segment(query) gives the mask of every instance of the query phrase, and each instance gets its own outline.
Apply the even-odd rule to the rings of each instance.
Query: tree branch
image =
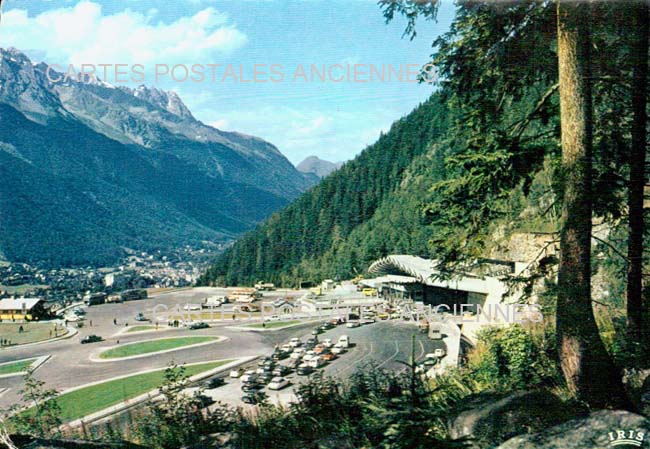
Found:
[[[624,254],[615,247],[610,243],[592,234],[592,238],[600,242],[608,247],[618,255],[624,260],[627,265],[628,262],[627,255]]]
[[[559,87],[559,82],[551,86],[538,102],[530,113],[520,121],[515,124],[513,130],[513,134],[516,134],[516,138],[519,139],[525,130],[528,125],[532,122],[533,118],[541,109],[546,103],[551,96],[557,91]]]

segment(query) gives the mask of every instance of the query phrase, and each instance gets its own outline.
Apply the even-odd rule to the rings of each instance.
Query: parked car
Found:
[[[264,357],[264,358],[259,360],[258,365],[259,366],[261,367],[269,363],[273,363],[272,357]]]
[[[82,338],[80,342],[82,344],[86,344],[90,343],[99,342],[103,340],[103,338],[97,335],[91,334],[93,335],[89,335]]]
[[[73,313],[78,316],[82,316],[86,315],[86,311],[84,309],[78,308],[73,310]]]
[[[321,344],[326,348],[328,348],[332,347],[334,343],[333,343],[332,339],[331,339],[327,338],[329,339],[324,339]]]
[[[274,377],[269,384],[268,387],[271,390],[280,390],[288,386],[289,384],[288,380],[286,378],[282,377]]]
[[[277,377],[281,377],[285,376],[290,373],[291,370],[290,367],[283,365],[278,365],[272,372],[273,375]]]
[[[307,350],[305,347],[296,347],[292,352],[292,357],[294,353],[295,354],[303,355]]]
[[[291,353],[294,347],[289,344],[285,344],[280,347],[280,348],[283,352],[284,351],[288,353]]]
[[[343,345],[344,348],[349,348],[350,346],[350,340],[348,336],[346,335],[341,335],[339,338],[338,343],[342,345]]]
[[[205,408],[215,403],[214,399],[206,395],[202,394],[197,394],[195,397],[198,403],[200,408]]]
[[[274,361],[284,360],[285,359],[289,357],[290,353],[281,349],[277,349],[271,356]]]
[[[324,359],[322,360],[328,361],[328,362],[336,359],[338,357],[332,352],[327,352],[323,354],[320,356]]]
[[[360,327],[360,325],[361,325],[359,321],[349,321],[346,325],[347,328],[353,328]]]
[[[244,370],[243,368],[239,367],[240,368],[236,368],[230,371],[229,376],[229,377],[234,378],[238,378],[243,375],[245,371]]]
[[[321,328],[317,328],[313,330],[312,329],[311,334],[315,336],[320,334],[324,332],[323,331]]]
[[[293,358],[289,360],[288,366],[293,369],[297,369],[299,365],[303,363],[301,359],[302,358]]]
[[[323,366],[327,363],[326,362],[321,356],[314,356],[307,362],[310,367],[315,369]]]
[[[258,376],[258,375],[255,371],[251,370],[247,370],[242,376],[241,379],[243,383],[252,382],[256,381]]]
[[[280,319],[279,315],[275,314],[269,317],[265,317],[264,320],[265,321],[279,321]]]
[[[318,344],[314,349],[314,353],[316,354],[320,354],[325,350],[325,346],[321,344]]]
[[[302,343],[299,338],[295,337],[290,340],[289,344],[292,348],[296,348],[302,345]]]
[[[426,372],[427,371],[438,363],[438,359],[436,358],[426,358],[420,365],[422,366],[424,371]]]
[[[225,381],[223,378],[219,377],[215,377],[215,378],[210,379],[206,382],[205,383],[205,388],[208,389],[214,389],[222,386],[225,385]]]
[[[262,392],[258,391],[254,391],[256,392],[251,392],[247,394],[246,394],[242,397],[242,401],[245,403],[253,405],[261,403],[266,399],[266,395]]]
[[[313,372],[313,368],[307,364],[306,363],[302,363],[298,366],[297,370],[297,374],[302,376],[303,375],[308,375],[312,373]]]
[[[136,320],[134,321],[141,321],[139,322],[145,321],[149,321],[144,315],[143,313],[137,313],[134,319]]]
[[[258,382],[264,384],[266,384],[270,382],[274,376],[271,371],[265,371],[265,372],[261,374],[258,378]]]
[[[252,382],[247,382],[242,384],[241,389],[243,391],[247,393],[254,392],[258,391],[263,388],[262,384],[256,381]]]
[[[337,343],[331,348],[331,352],[334,354],[341,354],[345,352],[346,350],[346,349],[343,344]]]
[[[208,328],[210,327],[207,323],[203,322],[194,322],[196,323],[192,323],[188,328],[191,330],[196,330]]]
[[[318,339],[315,337],[311,337],[306,341],[305,346],[307,348],[314,348],[318,343]]]
[[[273,306],[277,308],[281,307],[286,304],[287,304],[285,300],[283,299],[276,299],[272,304]]]

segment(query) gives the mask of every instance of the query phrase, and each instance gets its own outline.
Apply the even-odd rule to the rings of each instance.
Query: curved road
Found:
[[[305,341],[316,324],[312,322],[282,330],[259,332],[229,329],[230,322],[214,325],[210,328],[194,331],[183,328],[143,333],[117,333],[125,328],[124,323],[128,322],[130,326],[148,323],[135,323],[132,318],[140,311],[149,317],[155,304],[171,305],[198,302],[207,296],[223,292],[217,289],[196,288],[188,290],[162,294],[150,299],[119,304],[107,304],[88,308],[86,327],[80,329],[79,334],[71,338],[23,347],[0,349],[0,363],[19,359],[50,355],[50,359],[36,371],[36,376],[46,382],[46,387],[61,391],[76,386],[151,369],[163,369],[173,361],[179,364],[249,356],[270,355],[275,345],[281,345],[296,335]],[[413,350],[417,360],[443,343],[431,341],[412,324],[392,321],[386,321],[351,329],[344,326],[339,326],[319,335],[319,339],[329,338],[336,339],[343,334],[349,335],[354,347],[324,368],[326,374],[345,377],[358,369],[371,364],[378,368],[397,370],[405,369],[403,362],[409,362]],[[227,337],[226,341],[205,346],[179,350],[140,358],[99,363],[90,361],[90,356],[109,346],[145,340],[186,335],[210,335]],[[0,409],[8,407],[18,400],[18,392],[22,386],[22,376],[0,378],[0,391],[4,388],[10,389],[0,396]],[[238,381],[234,381],[237,387],[228,393],[228,389],[214,391],[213,395],[220,399],[234,399],[219,396],[241,396]],[[105,340],[98,343],[80,345],[80,338],[90,334],[101,335]],[[265,301],[285,294],[277,292],[265,295]],[[93,327],[87,326],[92,319]],[[415,335],[415,346],[411,337]],[[116,318],[118,325],[112,324]]]

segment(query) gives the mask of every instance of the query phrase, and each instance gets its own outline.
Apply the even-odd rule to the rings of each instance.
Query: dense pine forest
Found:
[[[356,269],[361,270],[372,257],[384,254],[394,246],[380,242],[376,247],[350,251],[344,250],[338,251],[336,265],[323,266],[323,271],[316,269],[319,257],[344,244],[354,231],[377,214],[391,195],[398,191],[413,160],[426,154],[432,142],[442,136],[448,126],[446,108],[441,96],[436,94],[405,117],[394,123],[390,130],[355,159],[345,165],[290,205],[238,241],[206,274],[204,281],[229,284],[251,283],[260,278],[291,284],[290,279],[301,278],[305,281],[318,281],[317,276],[328,275],[346,277]],[[417,247],[409,243],[405,250]],[[303,270],[299,275],[298,266]]]

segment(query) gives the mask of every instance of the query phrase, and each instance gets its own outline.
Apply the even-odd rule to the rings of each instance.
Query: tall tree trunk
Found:
[[[612,362],[601,340],[593,312],[591,298],[591,281],[592,181],[592,133],[593,121],[590,61],[590,24],[589,3],[570,0],[559,0],[557,6],[558,54],[561,124],[562,161],[564,184],[558,292],[556,317],[558,346],[561,365],[568,386],[578,397],[594,407],[627,407],[627,402],[619,373]]]
[[[629,229],[628,244],[627,303],[628,334],[633,341],[638,342],[643,346],[647,343],[647,330],[644,325],[644,315],[642,299],[642,273],[644,225],[643,208],[645,176],[646,136],[647,115],[646,110],[646,99],[648,67],[648,8],[644,0],[634,4],[633,23],[633,39],[631,47],[631,53],[633,65],[632,100],[633,117],[632,132],[632,146],[630,156],[630,174],[628,190]]]

